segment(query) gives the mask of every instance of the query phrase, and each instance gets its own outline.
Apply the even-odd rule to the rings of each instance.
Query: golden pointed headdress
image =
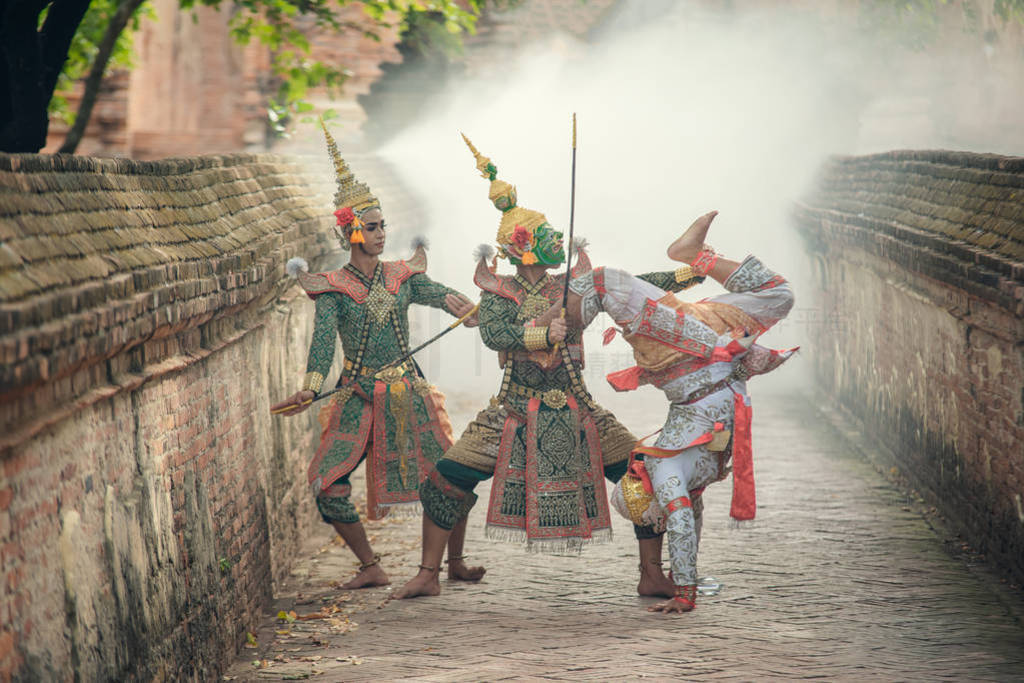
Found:
[[[497,179],[497,169],[490,159],[480,154],[470,140],[462,133],[463,138],[476,160],[476,167],[484,178],[490,180],[489,198],[496,208],[502,212],[496,239],[503,256],[516,258],[516,254],[510,254],[508,247],[513,243],[513,234],[517,226],[525,229],[532,235],[536,228],[548,222],[543,213],[517,206],[516,188],[508,182]]]
[[[365,183],[358,181],[341,156],[336,142],[321,117],[320,122],[335,169],[337,188],[334,199],[336,211],[335,215],[338,219],[338,225],[349,234],[349,241],[356,243],[362,242],[361,216],[373,208],[380,208],[380,203]],[[342,239],[343,246],[347,246],[347,241]],[[351,216],[346,210],[350,210]]]

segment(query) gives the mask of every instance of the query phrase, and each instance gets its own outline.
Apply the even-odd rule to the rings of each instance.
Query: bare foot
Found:
[[[672,580],[665,576],[660,565],[656,565],[652,564],[649,569],[644,567],[641,571],[641,576],[637,588],[638,595],[648,597],[672,597],[675,593],[675,585]]]
[[[669,614],[688,612],[694,610],[694,604],[686,601],[670,599],[647,608],[649,612],[657,612]]]
[[[418,574],[409,581],[400,589],[394,593],[393,599],[407,599],[422,596],[435,596],[440,595],[441,591],[437,570],[430,570],[421,568]]]
[[[448,576],[449,580],[475,582],[481,580],[487,570],[483,566],[468,567],[463,560],[448,561]]]
[[[341,586],[341,589],[350,590],[388,585],[391,581],[378,563],[361,570],[354,578]]]
[[[668,247],[667,254],[670,259],[686,263],[692,262],[701,250],[711,223],[717,215],[718,211],[712,211],[697,218],[685,232]]]

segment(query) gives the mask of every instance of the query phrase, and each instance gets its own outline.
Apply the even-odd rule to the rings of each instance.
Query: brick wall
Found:
[[[1024,231],[1024,159],[967,153],[901,151],[869,156],[836,158],[825,165],[813,192],[795,207],[795,219],[810,254],[816,295],[826,323],[812,328],[811,353],[820,389],[862,423],[864,433],[877,437],[894,455],[901,472],[970,542],[1020,581],[1024,581]]]
[[[0,680],[213,679],[251,630],[275,583],[286,575],[298,543],[315,521],[303,476],[316,432],[313,414],[287,420],[270,417],[269,404],[294,392],[304,366],[313,309],[283,271],[286,259],[300,253],[315,266],[330,255],[331,174],[319,161],[244,155],[144,162],[0,154],[0,660]]]

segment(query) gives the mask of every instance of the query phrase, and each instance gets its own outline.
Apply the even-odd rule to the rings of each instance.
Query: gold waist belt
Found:
[[[364,376],[373,375],[377,379],[387,382],[394,382],[401,378],[405,372],[414,370],[409,361],[405,361],[399,365],[382,369],[363,366],[359,369],[358,376]],[[345,360],[344,365],[344,371],[350,374],[355,364],[349,360]]]
[[[541,391],[510,382],[504,388],[497,398],[498,402],[508,397],[522,398],[527,399],[537,398],[550,408],[555,409],[560,409],[567,405],[567,395],[564,391],[557,389],[552,389]]]

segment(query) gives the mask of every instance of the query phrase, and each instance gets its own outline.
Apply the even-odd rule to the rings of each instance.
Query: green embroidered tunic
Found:
[[[552,389],[575,393],[577,398],[586,402],[590,396],[580,378],[575,384],[565,363],[558,363],[554,368],[538,362],[542,355],[528,350],[525,337],[528,328],[523,325],[548,310],[551,305],[560,301],[563,291],[564,276],[545,275],[543,279],[533,285],[517,274],[498,286],[483,292],[480,302],[479,316],[481,337],[487,347],[499,352],[500,362],[506,369],[502,390],[524,387],[540,394]],[[705,278],[673,271],[644,273],[637,276],[667,291],[681,291],[702,282]],[[578,368],[583,368],[582,330],[569,329],[564,342]],[[508,402],[518,410],[525,410],[526,398],[529,394],[512,391],[507,396]]]
[[[400,288],[397,295],[390,295],[383,286],[383,264],[379,264],[372,280],[368,278],[360,271],[348,264],[345,268],[370,290],[367,300],[360,303],[345,294],[329,291],[317,296],[313,337],[307,361],[307,372],[326,376],[333,361],[336,335],[340,340],[345,358],[352,363],[360,362],[364,368],[379,368],[397,359],[409,350],[408,310],[409,304],[420,304],[448,311],[444,301],[446,294],[459,294],[455,290],[432,280],[424,273],[413,274]],[[362,347],[364,334],[367,343]]]
[[[307,474],[314,496],[341,499],[334,507],[344,510],[350,509],[348,475],[367,456],[368,511],[372,519],[383,515],[387,506],[418,501],[418,484],[451,444],[451,428],[443,403],[443,395],[418,374],[410,360],[393,370],[379,372],[380,368],[400,358],[409,350],[408,306],[416,303],[446,310],[445,295],[460,293],[431,279],[425,274],[426,256],[420,248],[410,261],[380,262],[371,278],[350,264],[339,270],[320,274],[300,274],[300,282],[316,305],[313,337],[307,360],[307,386],[317,391],[333,361],[336,335],[340,338],[346,363],[338,386],[349,385],[333,394],[320,411],[321,441]],[[354,521],[349,512],[332,521]],[[326,503],[320,507],[325,519],[336,516],[325,514]]]
[[[487,535],[498,539],[525,539],[530,547],[558,552],[574,549],[587,540],[610,536],[610,518],[604,486],[604,475],[616,480],[622,475],[636,438],[605,410],[595,405],[580,376],[583,358],[580,330],[570,330],[565,342],[554,349],[539,341],[544,334],[530,323],[562,299],[565,274],[547,275],[533,285],[520,276],[496,276],[480,265],[475,280],[483,290],[479,315],[483,343],[497,352],[505,372],[497,399],[473,421],[421,489],[425,511],[436,524],[448,529],[466,514],[475,499],[471,489],[480,481],[494,475],[487,518]],[[641,277],[667,290],[682,290],[704,278],[678,277],[676,272],[649,273]],[[592,277],[592,270],[584,252],[580,252],[573,277]]]

